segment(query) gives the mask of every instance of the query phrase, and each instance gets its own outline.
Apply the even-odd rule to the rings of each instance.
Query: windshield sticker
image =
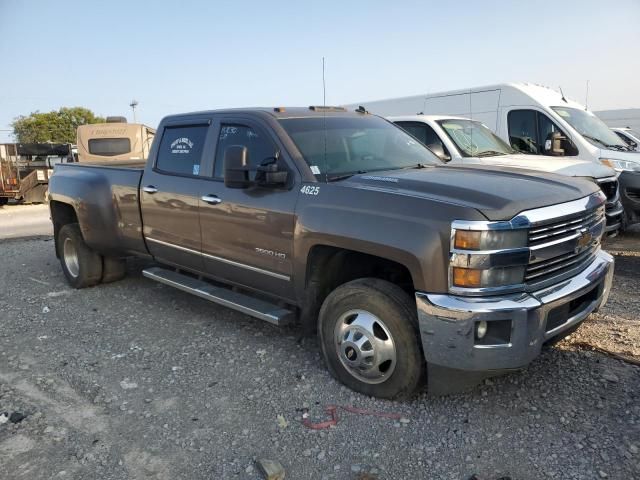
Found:
[[[225,126],[221,128],[219,139],[222,140],[226,139],[228,136],[237,134],[238,132],[238,128],[233,126]]]
[[[253,131],[254,130],[247,130],[246,135],[249,138],[258,138],[258,134]]]
[[[193,175],[199,175],[199,170],[200,166],[199,164],[195,164],[194,166],[193,164],[193,172],[192,170]]]
[[[314,165],[312,165],[311,167],[310,165],[311,172],[316,175],[320,174],[321,172],[318,166]]]
[[[189,138],[185,137],[181,137],[173,141],[170,146],[172,154],[189,154],[194,144]]]

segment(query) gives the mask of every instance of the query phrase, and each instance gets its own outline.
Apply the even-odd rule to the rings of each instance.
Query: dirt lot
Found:
[[[26,418],[16,423],[0,415],[0,473],[2,479],[259,479],[254,460],[263,457],[281,461],[289,479],[468,479],[475,473],[479,479],[603,478],[618,479],[640,478],[640,367],[591,349],[588,344],[640,360],[640,298],[640,234],[612,242],[617,255],[616,277],[609,305],[567,340],[545,351],[527,370],[491,380],[468,394],[433,399],[423,394],[406,403],[375,400],[351,392],[333,380],[325,370],[315,341],[298,342],[299,330],[277,328],[142,278],[140,262],[129,262],[129,276],[120,282],[80,291],[68,289],[52,249],[50,237],[0,241],[3,262],[0,283],[0,412],[25,414]],[[338,425],[328,430],[309,430],[300,423],[305,408],[314,422],[328,419],[324,407],[333,404],[401,415],[396,419],[338,411]]]

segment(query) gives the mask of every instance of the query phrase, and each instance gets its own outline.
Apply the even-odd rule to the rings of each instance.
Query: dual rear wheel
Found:
[[[87,246],[83,239],[81,231],[77,223],[63,225],[58,233],[57,242],[58,254],[64,274],[69,284],[75,288],[83,288],[93,286],[99,283],[105,283],[115,281],[124,277],[126,273],[126,262],[122,259],[102,256]]]

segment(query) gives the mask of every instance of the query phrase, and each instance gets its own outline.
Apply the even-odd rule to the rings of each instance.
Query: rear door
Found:
[[[200,272],[204,269],[201,252],[201,235],[199,213],[199,192],[209,181],[201,174],[212,165],[213,155],[212,133],[213,123],[211,117],[203,116],[165,124],[161,138],[150,157],[153,161],[148,163],[141,182],[141,210],[143,222],[143,232],[150,253],[159,261]]]
[[[201,192],[200,217],[202,232],[202,248],[205,270],[210,276],[269,293],[287,299],[294,299],[291,279],[293,268],[293,237],[295,221],[294,212],[298,194],[299,178],[279,140],[267,126],[250,117],[238,116],[221,116],[215,120],[219,122],[215,159],[210,181]],[[289,171],[289,183],[287,187],[267,187],[255,186],[245,189],[235,189],[226,187],[223,180],[224,174],[223,167],[224,153],[227,148],[236,145],[247,146],[249,162],[254,170],[261,164],[273,162],[278,151],[278,167]],[[214,199],[207,203],[204,198]],[[252,171],[251,179],[256,175]]]

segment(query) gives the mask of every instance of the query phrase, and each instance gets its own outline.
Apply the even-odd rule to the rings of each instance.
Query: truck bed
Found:
[[[90,247],[103,254],[146,254],[147,250],[142,235],[142,222],[139,205],[139,190],[144,166],[133,167],[71,163],[56,165],[49,186],[50,195],[53,209],[57,200],[72,205],[80,223],[85,241]]]

